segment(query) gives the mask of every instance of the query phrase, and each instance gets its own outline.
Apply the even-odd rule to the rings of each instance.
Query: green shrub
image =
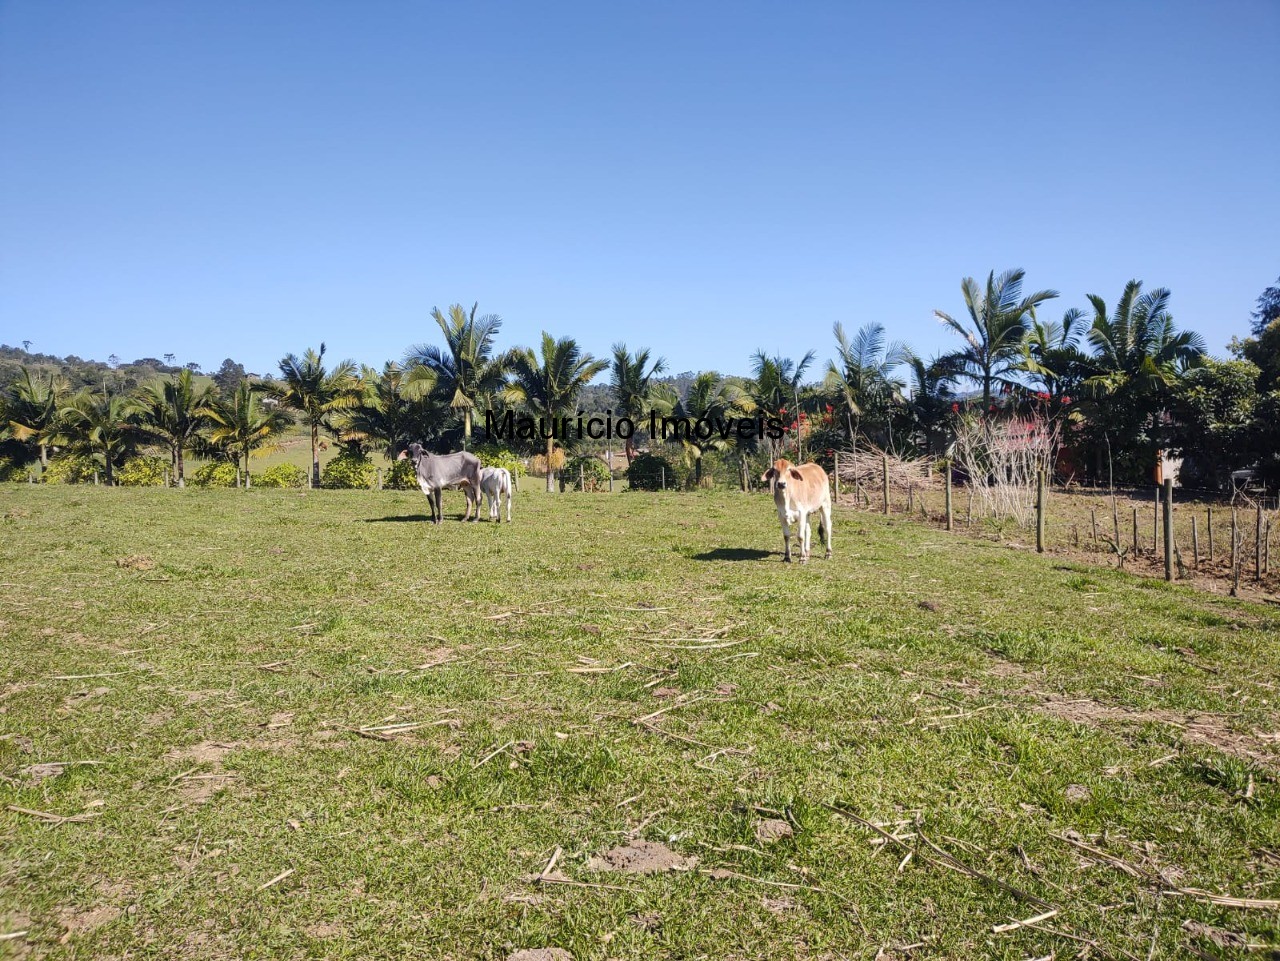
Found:
[[[392,466],[386,473],[384,481],[384,489],[399,490],[417,490],[418,486],[415,466],[410,459],[395,461]]]
[[[607,491],[609,487],[609,472],[607,466],[596,457],[582,456],[569,461],[563,470],[562,475],[567,485],[574,490],[584,490],[590,492]]]
[[[663,489],[663,476],[665,472],[665,486],[667,490],[679,489],[683,483],[684,471],[678,469],[665,457],[650,453],[638,455],[632,462],[627,473],[629,488],[633,490],[647,490],[651,491]]]
[[[11,482],[27,482],[29,472],[39,474],[39,464],[29,466],[21,465],[7,458],[0,458],[0,483]]]
[[[118,485],[135,487],[150,486],[164,486],[167,471],[170,462],[168,458],[157,456],[138,456],[128,460],[114,472],[114,479]]]
[[[305,469],[297,465],[286,463],[281,463],[264,470],[253,482],[255,486],[270,488],[303,488],[307,486],[308,474]]]
[[[521,458],[508,448],[495,444],[482,444],[474,447],[472,451],[481,461],[482,467],[498,467],[505,468],[510,471],[513,477],[525,476],[526,472]]]
[[[332,460],[322,468],[321,487],[328,489],[368,489],[373,485],[375,470],[373,463],[367,458],[351,456],[344,454]]]
[[[222,461],[216,461],[202,465],[187,477],[187,483],[199,487],[235,487],[237,478],[235,465]]]
[[[43,483],[93,483],[95,471],[102,470],[91,457],[81,455],[65,454],[52,459],[41,477]]]

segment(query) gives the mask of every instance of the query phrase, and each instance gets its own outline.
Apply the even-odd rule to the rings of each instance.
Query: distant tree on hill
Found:
[[[241,382],[245,379],[247,375],[244,367],[230,358],[226,358],[216,373],[211,376],[220,394],[225,399],[231,397]]]

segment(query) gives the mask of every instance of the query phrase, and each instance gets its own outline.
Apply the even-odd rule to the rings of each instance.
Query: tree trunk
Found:
[[[42,472],[48,468],[48,448],[46,444],[42,443],[39,445],[41,468],[42,466]]]
[[[695,486],[699,486],[702,478],[702,457],[700,453],[695,459]]]
[[[250,454],[247,450],[244,456],[245,467],[244,465],[244,486],[247,491],[251,485],[249,469],[249,464]]]
[[[552,459],[554,448],[554,438],[548,437],[546,440],[546,491],[549,493],[554,493],[552,464]]]
[[[182,446],[178,445],[175,449],[177,484],[178,488],[185,488],[184,462]]]
[[[318,457],[318,426],[313,424],[311,428],[311,446],[313,466],[311,488],[317,490],[320,486],[320,467]]]
[[[104,447],[105,482],[107,486],[114,486],[113,468],[111,455],[109,450]]]
[[[468,450],[470,440],[472,431],[472,425],[471,408],[467,406],[464,410],[464,427],[463,450]]]
[[[634,458],[636,451],[632,438],[628,437],[625,441],[624,451],[629,468]]]

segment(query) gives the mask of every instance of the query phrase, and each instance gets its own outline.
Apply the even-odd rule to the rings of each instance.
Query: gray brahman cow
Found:
[[[481,461],[474,455],[465,451],[442,455],[436,455],[425,452],[420,444],[413,443],[399,455],[399,460],[411,459],[415,466],[418,484],[427,497],[431,507],[433,524],[442,523],[443,517],[441,498],[443,488],[462,486],[467,499],[467,510],[464,520],[470,517],[473,505],[476,511],[472,521],[479,521],[479,503],[481,476]]]
[[[801,563],[809,560],[811,533],[809,514],[821,511],[821,526],[828,560],[832,555],[832,503],[827,473],[817,464],[811,463],[797,466],[785,459],[778,459],[761,477],[762,482],[768,482],[776,504],[784,538],[784,562],[791,562],[790,523],[796,523]]]

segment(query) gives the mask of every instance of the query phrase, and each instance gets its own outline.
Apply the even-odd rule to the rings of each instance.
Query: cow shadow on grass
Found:
[[[691,555],[691,559],[698,561],[749,561],[762,560],[775,556],[778,552],[755,549],[719,547],[702,553]]]
[[[364,523],[404,522],[431,522],[430,515],[416,514],[412,515],[390,516],[375,518],[368,518],[364,519]]]

